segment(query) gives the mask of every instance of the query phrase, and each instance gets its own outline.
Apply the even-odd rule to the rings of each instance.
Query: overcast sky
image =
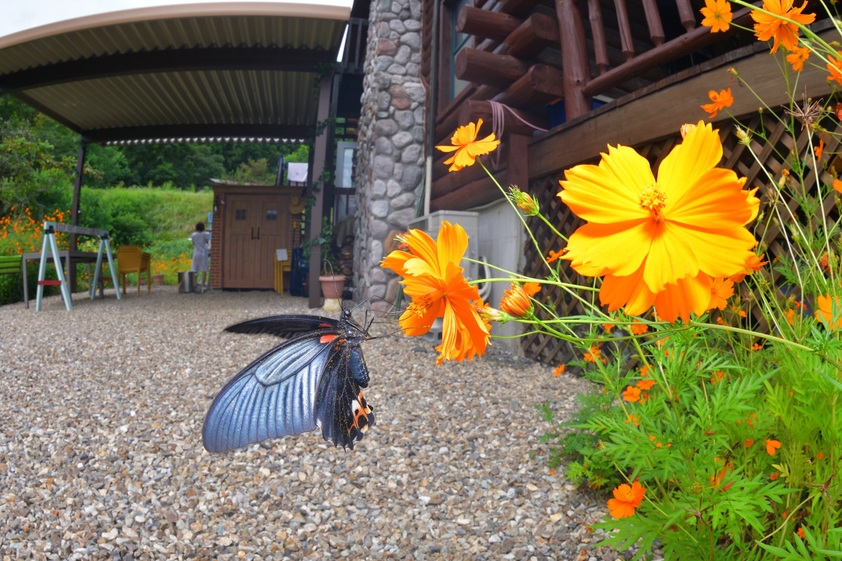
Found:
[[[231,0],[0,0],[0,37],[24,30],[59,21],[101,13],[137,8],[166,5],[226,1]],[[350,5],[351,0],[298,0],[302,3],[313,4]]]

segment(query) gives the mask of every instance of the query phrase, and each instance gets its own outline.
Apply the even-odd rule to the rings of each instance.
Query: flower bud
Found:
[[[683,124],[680,128],[680,132],[682,139],[686,138],[686,137],[692,130],[696,128],[696,124]]]
[[[504,323],[510,318],[504,313],[492,307],[487,303],[483,303],[485,304],[474,306],[481,319],[486,322],[499,322]]]
[[[517,186],[512,186],[510,189],[510,195],[511,199],[518,207],[521,210],[528,216],[533,216],[538,215],[540,211],[538,203],[529,194],[522,192]]]
[[[533,309],[533,304],[528,294],[520,285],[512,284],[510,289],[506,291],[501,301],[500,307],[501,311],[505,312],[513,317],[518,318],[531,314]]]

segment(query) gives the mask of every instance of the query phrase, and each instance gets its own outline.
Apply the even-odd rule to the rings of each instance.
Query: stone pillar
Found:
[[[395,234],[406,230],[408,224],[415,216],[416,203],[421,191],[424,162],[425,89],[419,77],[421,58],[421,0],[374,0],[371,5],[369,30],[363,87],[356,168],[356,203],[354,284],[357,288],[355,298],[359,301],[370,297],[374,311],[387,311],[392,305],[380,299],[387,297],[387,286],[390,279],[379,265],[384,256],[384,248]]]

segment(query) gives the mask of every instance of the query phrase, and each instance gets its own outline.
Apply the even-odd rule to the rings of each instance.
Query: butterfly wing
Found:
[[[309,432],[317,427],[313,404],[334,347],[331,340],[323,341],[327,330],[319,330],[287,341],[269,351],[251,363],[227,383],[215,398],[206,416],[203,427],[203,444],[209,452],[221,452],[263,441],[267,439]]]
[[[306,315],[279,315],[250,320],[226,327],[224,331],[249,334],[268,334],[286,338],[290,338],[304,333],[308,333],[318,330],[328,330],[337,331],[339,323],[337,320],[318,316]]]
[[[355,344],[346,343],[336,346],[330,354],[325,371],[319,382],[314,409],[317,426],[321,428],[324,439],[332,442],[337,446],[354,448],[354,444],[362,439],[369,426],[374,425],[375,419],[371,408],[367,403],[360,388],[367,386],[369,378],[361,349]]]

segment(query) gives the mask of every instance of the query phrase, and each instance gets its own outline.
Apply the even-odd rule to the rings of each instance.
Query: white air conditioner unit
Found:
[[[442,221],[447,221],[453,224],[459,224],[466,232],[468,236],[468,248],[464,257],[476,260],[479,259],[478,242],[478,229],[479,214],[475,212],[442,210],[414,219],[408,224],[408,228],[422,230],[436,240]],[[465,277],[469,280],[475,280],[481,277],[480,268],[477,263],[473,263],[463,259],[461,265],[464,270]],[[439,344],[441,340],[441,319],[437,319],[425,338]],[[482,298],[487,298],[487,291],[480,288]],[[485,283],[484,287],[490,288],[490,283]],[[487,275],[487,271],[482,272]]]

